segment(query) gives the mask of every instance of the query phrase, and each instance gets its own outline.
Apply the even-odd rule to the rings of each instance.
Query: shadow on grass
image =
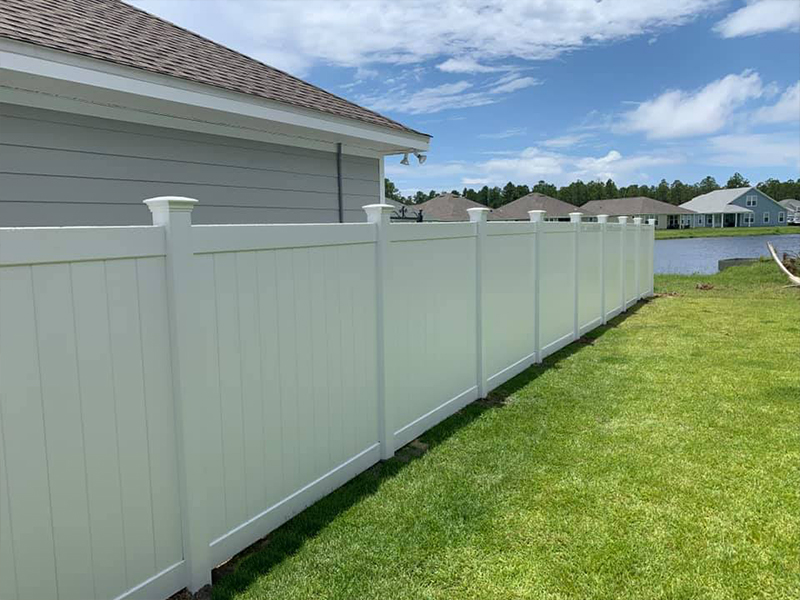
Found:
[[[488,394],[487,398],[477,400],[445,420],[406,446],[398,450],[394,458],[375,465],[320,500],[261,540],[241,552],[226,563],[214,570],[212,596],[216,600],[232,600],[237,594],[246,590],[256,579],[265,574],[299,551],[307,541],[312,539],[341,514],[368,497],[378,492],[381,486],[404,470],[408,465],[422,457],[428,450],[445,442],[458,431],[472,423],[487,411],[501,409],[513,395],[551,369],[557,369],[562,361],[592,345],[610,330],[634,315],[646,304],[655,300],[651,298],[638,303],[613,319],[606,325],[598,327],[571,344],[544,359],[543,363],[532,366]]]

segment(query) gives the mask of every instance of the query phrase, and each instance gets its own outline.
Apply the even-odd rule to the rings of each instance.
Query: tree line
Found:
[[[684,183],[677,179],[670,184],[663,178],[657,185],[633,185],[618,187],[613,180],[584,182],[580,179],[560,188],[543,180],[532,186],[515,184],[509,181],[503,188],[484,186],[477,190],[465,187],[461,190],[450,190],[452,194],[462,196],[491,208],[497,208],[532,192],[537,192],[579,206],[589,201],[614,198],[644,196],[676,205],[686,202],[697,196],[719,189],[745,187],[752,184],[738,172],[732,175],[724,186],[720,186],[713,176],[708,176],[693,184]],[[773,177],[757,184],[756,187],[775,200],[790,198],[800,199],[800,179],[781,181]],[[385,182],[386,198],[408,204],[418,204],[445,192],[433,190],[427,193],[420,191],[411,196],[402,196],[394,183],[387,178]]]

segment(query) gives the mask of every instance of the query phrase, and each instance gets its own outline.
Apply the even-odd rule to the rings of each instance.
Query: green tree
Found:
[[[662,179],[657,187],[655,191],[655,199],[667,203],[670,199],[670,187],[666,180]]]
[[[558,198],[558,190],[555,185],[548,183],[543,180],[539,180],[539,182],[532,187],[531,191],[537,193],[549,196]]]
[[[735,172],[728,180],[726,184],[726,188],[731,189],[745,187],[749,186],[750,182],[743,176],[739,172]]]
[[[713,176],[707,176],[697,184],[697,195],[701,195],[720,189],[720,187]]]
[[[609,178],[605,184],[605,192],[604,199],[611,199],[618,198],[620,194],[619,190],[617,186],[613,180]]]
[[[506,204],[513,201],[517,198],[516,193],[517,187],[513,183],[509,181],[503,188],[501,194],[501,200],[502,204]]]
[[[404,202],[405,200],[399,190],[393,182],[389,179],[385,178],[384,182],[385,194],[385,198],[400,202]]]

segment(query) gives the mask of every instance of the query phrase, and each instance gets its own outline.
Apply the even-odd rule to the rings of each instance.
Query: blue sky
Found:
[[[679,179],[692,183],[710,174],[723,183],[736,170],[755,182],[768,178],[800,178],[800,0],[672,0],[668,1],[612,0],[483,0],[439,1],[405,0],[301,1],[217,0],[134,0],[134,4],[434,136],[426,165],[401,166],[398,157],[386,158],[386,173],[404,193],[492,185],[534,183],[541,179],[560,185],[571,181],[614,178],[618,185]]]

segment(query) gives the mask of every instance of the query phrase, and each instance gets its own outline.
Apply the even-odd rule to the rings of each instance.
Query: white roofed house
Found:
[[[794,199],[786,199],[779,201],[779,204],[785,208],[787,212],[786,220],[788,224],[800,225],[800,200]]]
[[[692,210],[700,215],[695,226],[718,227],[737,227],[778,226],[785,225],[787,221],[787,209],[760,190],[753,186],[738,188],[717,190],[698,196],[680,206]]]
[[[0,226],[133,225],[152,222],[143,199],[171,194],[199,200],[192,219],[198,223],[259,223],[364,221],[363,205],[379,202],[384,198],[383,158],[388,155],[427,151],[431,137],[118,0],[1,0],[0,17]]]

